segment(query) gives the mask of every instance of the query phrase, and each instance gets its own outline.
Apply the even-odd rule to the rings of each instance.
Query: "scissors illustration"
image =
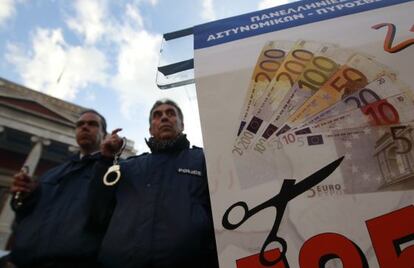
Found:
[[[272,207],[276,208],[276,214],[273,226],[264,243],[261,249],[259,257],[260,263],[266,266],[271,266],[276,264],[282,260],[286,254],[287,248],[287,244],[285,240],[277,235],[278,230],[285,210],[289,201],[326,179],[341,163],[344,157],[341,157],[312,174],[296,184],[294,179],[285,179],[279,193],[270,199],[255,207],[249,209],[246,202],[240,201],[229,207],[225,212],[222,219],[222,223],[223,227],[229,230],[237,229],[240,226],[246,221],[257,213],[267,208]],[[281,247],[281,254],[276,259],[270,260],[266,258],[265,253],[268,246],[273,243],[278,243]],[[229,220],[229,215],[234,208],[241,207],[244,211],[244,217],[237,223],[231,223]]]

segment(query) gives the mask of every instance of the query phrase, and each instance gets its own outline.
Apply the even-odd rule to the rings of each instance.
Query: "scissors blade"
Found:
[[[313,187],[325,179],[332,173],[333,173],[343,160],[344,156],[342,156],[342,157],[334,161],[307,177],[301,181],[295,184],[294,188],[298,190],[299,191],[295,194],[298,195]]]

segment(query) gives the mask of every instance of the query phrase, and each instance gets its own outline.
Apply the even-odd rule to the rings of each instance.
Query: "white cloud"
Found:
[[[113,88],[119,91],[122,105],[122,111],[125,116],[131,116],[130,112],[135,105],[145,103],[152,99],[156,90],[155,81],[159,45],[161,40],[161,36],[153,35],[143,30],[135,32],[127,31],[129,33],[124,33],[125,37],[124,41],[120,44],[120,48],[117,60],[117,72],[113,80]]]
[[[132,2],[137,6],[142,3],[144,2],[148,2],[149,3],[153,6],[157,5],[158,4],[158,0],[133,0]]]
[[[15,7],[16,1],[14,0],[1,0],[0,3],[0,26],[3,26],[7,20],[15,14]]]
[[[181,88],[171,89],[164,91],[157,88],[156,83],[156,76],[159,53],[162,37],[161,35],[148,32],[145,28],[138,7],[131,5],[127,5],[125,14],[128,16],[112,30],[117,32],[118,39],[116,40],[119,50],[116,61],[117,70],[111,84],[119,97],[119,105],[122,114],[133,127],[128,127],[132,132],[125,131],[124,135],[136,141],[135,145],[139,152],[147,150],[146,146],[144,142],[144,137],[148,137],[148,128],[149,126],[147,118],[150,108],[155,101],[161,98],[170,98],[177,102],[182,109],[185,115],[185,123],[188,127],[185,130],[192,142],[200,146],[202,142],[198,112],[198,109],[195,96],[190,89]]]
[[[108,52],[108,56],[115,71],[106,85],[114,90],[118,100],[114,100],[114,106],[120,110],[122,116],[113,123],[118,124],[122,121],[125,128],[123,135],[136,141],[136,146],[139,151],[145,150],[144,137],[148,137],[148,123],[146,114],[155,100],[164,97],[168,97],[177,100],[181,105],[181,101],[177,99],[177,94],[169,90],[166,94],[158,89],[155,82],[160,44],[162,39],[162,35],[151,33],[145,29],[144,20],[138,7],[140,3],[145,2],[155,5],[157,0],[136,0],[125,5],[123,14],[119,19],[109,16],[109,6],[100,9],[93,14],[93,18],[88,17],[94,6],[108,4],[105,0],[94,0],[87,4],[78,0],[75,4],[76,15],[66,21],[71,29],[85,37],[84,42],[90,45],[99,45]],[[77,94],[77,89],[72,91],[73,95]],[[123,127],[116,124],[114,127]],[[128,128],[124,124],[129,124]]]
[[[201,16],[203,19],[210,20],[215,20],[216,18],[216,16],[214,10],[213,4],[213,0],[202,0],[202,12]]]
[[[136,23],[139,28],[143,28],[144,26],[143,19],[139,11],[135,6],[131,4],[127,4],[126,7],[126,14],[130,19],[133,23],[131,24],[135,24]]]
[[[25,49],[14,44],[8,44],[6,57],[7,61],[15,65],[22,78],[25,85],[34,89],[44,92],[53,96],[68,100],[73,100],[80,89],[87,87],[90,83],[104,84],[107,78],[105,72],[108,66],[104,55],[95,48],[72,46],[67,45],[60,29],[51,30],[43,29],[36,29],[32,42],[32,48],[27,53]]]
[[[152,5],[154,6],[158,4],[158,0],[140,0],[143,2],[147,1],[148,2]]]
[[[69,28],[84,36],[85,40],[87,44],[93,44],[100,40],[105,33],[108,26],[106,25],[108,17],[106,10],[106,0],[90,0],[86,1],[82,0],[75,0],[74,3],[74,7],[76,12],[76,16],[69,19],[66,22]]]
[[[258,7],[259,10],[273,7],[289,3],[297,1],[298,0],[261,0],[263,1],[259,2]]]
[[[118,52],[116,60],[116,64],[117,68],[116,73],[112,80],[112,86],[119,94],[123,114],[127,117],[134,117],[131,113],[133,107],[139,104],[146,103],[154,98],[154,94],[156,91],[155,79],[161,39],[161,35],[149,33],[143,26],[143,21],[138,9],[132,5],[126,5],[125,12],[126,16],[122,22],[117,25],[112,31],[116,32],[116,39],[112,40],[117,43],[118,48]]]

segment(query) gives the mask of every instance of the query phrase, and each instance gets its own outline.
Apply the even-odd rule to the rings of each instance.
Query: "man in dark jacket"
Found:
[[[96,258],[103,234],[95,231],[91,232],[86,228],[87,218],[89,214],[87,202],[88,187],[91,180],[92,169],[99,156],[99,146],[106,133],[106,123],[104,118],[94,110],[88,110],[82,113],[76,124],[76,140],[80,148],[80,153],[75,155],[68,161],[50,170],[40,177],[37,183],[25,173],[21,172],[15,175],[11,189],[12,193],[20,192],[25,196],[20,207],[16,207],[13,201],[12,206],[16,213],[16,224],[14,244],[10,255],[11,261],[20,268],[92,268],[97,267]]]
[[[96,187],[90,187],[95,192],[90,195],[95,198],[92,218],[96,227],[107,228],[99,258],[104,267],[117,268],[177,268],[181,267],[214,268],[218,267],[214,236],[204,155],[201,148],[189,148],[189,142],[183,132],[184,127],[182,111],[172,100],[162,100],[155,103],[150,113],[150,130],[151,137],[147,143],[151,150],[152,154],[144,154],[128,159],[120,164],[121,180],[114,186],[105,186],[102,182],[102,177],[112,163],[113,156],[120,149],[121,141],[117,133],[120,129],[114,130],[101,145],[102,155],[107,157],[97,164],[95,179]]]

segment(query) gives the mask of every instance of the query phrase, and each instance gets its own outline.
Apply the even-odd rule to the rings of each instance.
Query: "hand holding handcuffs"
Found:
[[[22,192],[18,191],[19,192],[15,192],[12,198],[13,198],[13,202],[16,209],[20,208],[23,204],[23,202],[24,196]],[[25,165],[21,168],[21,172],[27,174],[29,173],[29,167],[26,165]]]
[[[107,186],[114,186],[119,180],[121,176],[119,161],[119,159],[126,146],[126,139],[124,136],[122,139],[122,145],[120,149],[114,156],[114,158],[113,165],[108,169],[103,178],[103,183]],[[112,172],[116,174],[116,177],[113,181],[109,181],[108,178]]]

